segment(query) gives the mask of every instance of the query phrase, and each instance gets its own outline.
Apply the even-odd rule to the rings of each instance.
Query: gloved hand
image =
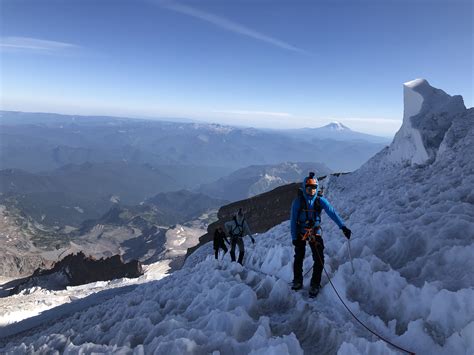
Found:
[[[351,233],[352,233],[350,229],[349,229],[345,226],[344,225],[341,229],[347,239],[350,239],[351,235]]]

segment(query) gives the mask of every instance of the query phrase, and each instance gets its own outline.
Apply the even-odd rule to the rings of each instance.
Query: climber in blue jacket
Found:
[[[347,239],[350,239],[351,231],[345,225],[343,221],[331,205],[328,200],[319,193],[319,183],[313,172],[310,172],[308,177],[304,178],[302,186],[298,192],[298,197],[294,199],[291,209],[291,232],[292,240],[295,250],[293,270],[294,274],[292,290],[300,290],[303,286],[303,263],[305,254],[306,242],[307,240],[311,248],[314,262],[310,291],[310,297],[316,297],[319,292],[321,278],[324,262],[324,244],[321,233],[321,213],[323,209],[342,231]]]

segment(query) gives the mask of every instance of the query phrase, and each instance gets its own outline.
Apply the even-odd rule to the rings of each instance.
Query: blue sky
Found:
[[[470,0],[304,1],[216,1],[121,1],[87,0],[51,1],[1,0],[1,69],[2,109],[30,111],[146,117],[184,117],[221,123],[273,128],[318,127],[336,119],[355,130],[382,135],[392,135],[400,127],[403,111],[402,83],[420,77],[451,94],[462,94],[467,107],[473,107],[473,8]]]

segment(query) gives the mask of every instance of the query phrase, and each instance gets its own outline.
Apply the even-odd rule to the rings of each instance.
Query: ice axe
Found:
[[[350,244],[350,239],[347,239],[348,250],[351,264],[353,274],[355,272],[354,270],[352,256]]]

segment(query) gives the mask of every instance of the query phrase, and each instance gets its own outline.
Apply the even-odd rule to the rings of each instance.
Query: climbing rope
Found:
[[[382,336],[377,333],[364,324],[350,309],[346,304],[335,287],[325,267],[321,257],[318,250],[316,248],[317,255],[321,264],[323,265],[323,269],[326,275],[331,286],[339,299],[346,309],[356,321],[371,333],[386,343],[399,350],[411,355],[415,355],[415,352],[410,351],[398,346]],[[274,276],[265,273],[259,270],[245,266],[253,271],[270,276]],[[303,277],[305,277],[314,267],[314,263],[313,266],[305,273]]]
[[[329,282],[337,296],[341,302],[347,310],[352,316],[355,320],[371,333],[383,341],[395,348],[409,354],[415,355],[415,353],[411,351],[405,349],[391,342],[382,336],[378,334],[365,325],[362,321],[357,318],[357,317],[350,309],[345,303],[332,282],[332,281],[329,275],[324,266],[324,264],[318,250],[316,248],[316,250],[319,260],[323,266],[323,269],[327,277]],[[307,273],[313,269],[314,265],[313,263],[313,266]]]

